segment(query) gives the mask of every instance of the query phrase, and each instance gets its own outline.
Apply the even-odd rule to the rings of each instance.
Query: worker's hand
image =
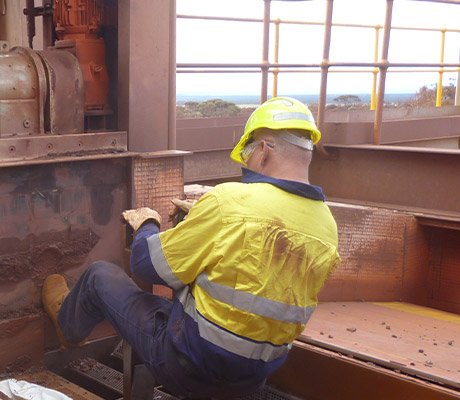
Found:
[[[127,210],[122,213],[123,217],[127,223],[129,223],[133,229],[135,233],[143,223],[150,220],[155,223],[160,227],[162,219],[158,212],[147,207],[142,207],[142,208]]]
[[[174,206],[174,207],[169,213],[169,220],[174,222],[175,225],[179,222],[184,219],[184,217],[189,211],[196,202],[198,200],[187,200],[173,199],[171,201]]]
[[[175,207],[175,209],[185,211],[187,214],[192,207],[197,201],[198,200],[187,200],[173,199],[171,201]]]

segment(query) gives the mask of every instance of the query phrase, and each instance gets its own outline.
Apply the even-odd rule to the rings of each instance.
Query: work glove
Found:
[[[183,220],[197,200],[187,200],[173,199],[171,201],[174,206],[174,207],[169,213],[169,221],[172,221],[174,225],[176,225]]]
[[[161,223],[162,219],[158,212],[147,207],[140,207],[142,208],[128,210],[124,211],[122,215],[126,222],[133,228],[134,232],[137,232],[141,225],[147,221],[150,220],[156,224],[159,228]]]

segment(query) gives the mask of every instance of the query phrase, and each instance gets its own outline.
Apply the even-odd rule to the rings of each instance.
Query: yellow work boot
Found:
[[[57,321],[59,310],[64,300],[70,291],[66,282],[63,276],[58,274],[54,274],[47,277],[42,288],[42,299],[45,310],[51,319],[56,329],[61,344],[66,347],[79,347],[86,343],[86,340],[78,343],[71,343],[67,342]]]

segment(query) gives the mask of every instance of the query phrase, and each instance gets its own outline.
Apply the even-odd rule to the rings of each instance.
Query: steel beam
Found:
[[[60,135],[44,135],[17,137],[3,138],[0,141],[0,166],[16,161],[36,160],[43,159],[47,157],[51,159],[61,156],[80,157],[84,155],[89,155],[97,153],[101,155],[108,152],[118,153],[126,151],[127,147],[127,136],[126,132],[97,132],[93,133]]]
[[[213,181],[214,182],[218,182],[224,180],[238,180],[241,175],[241,165],[238,164],[230,159],[230,155],[231,149],[223,149],[219,150],[212,150],[196,152],[189,156],[184,158],[184,183],[197,183]]]
[[[433,214],[460,215],[460,188],[457,183],[460,179],[460,171],[458,167],[460,159],[460,151],[456,150],[415,148],[406,147],[362,145],[350,146],[336,146],[328,146],[328,151],[335,153],[337,158],[333,161],[325,160],[318,156],[314,157],[310,170],[310,182],[316,185],[320,185],[330,200],[361,204],[391,207],[397,209],[406,209]]]
[[[329,200],[349,203],[371,205],[415,212],[423,214],[456,218],[460,216],[460,189],[457,184],[460,179],[460,171],[458,167],[460,151],[454,150],[413,147],[360,145],[348,146],[327,146],[328,151],[336,156],[336,159],[325,159],[316,152],[310,169],[310,182],[321,187]],[[229,159],[230,149],[196,151],[184,160],[184,183],[194,183],[211,184],[225,180],[240,180],[241,174],[240,167]]]
[[[436,384],[402,374],[394,370],[382,368],[369,363],[359,361],[341,354],[303,343],[296,342],[291,351],[285,364],[270,377],[268,383],[273,385],[279,390],[290,393],[298,398],[323,400],[336,399],[346,400],[365,399],[384,400],[388,399],[397,400],[410,399],[441,400],[460,399],[460,392],[448,389]]]
[[[264,15],[263,38],[263,52],[261,68],[262,75],[261,88],[261,92],[260,103],[264,103],[267,99],[268,79],[269,59],[268,61],[269,51],[269,46],[270,16],[270,12],[271,0],[264,0]]]
[[[175,67],[175,56],[171,54],[175,47],[169,42],[175,39],[174,25],[172,19],[175,9],[171,3],[176,1],[151,0],[119,1],[118,14],[119,69],[118,76],[118,125],[119,129],[127,130],[129,134],[128,146],[130,151],[155,151],[168,150],[170,146],[174,146],[174,127],[170,126],[175,120]]]

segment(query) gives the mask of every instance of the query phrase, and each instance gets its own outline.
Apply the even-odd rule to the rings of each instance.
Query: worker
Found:
[[[123,216],[135,231],[131,257],[131,272],[146,282],[169,286],[175,292],[174,301],[140,290],[120,267],[102,261],[92,264],[82,275],[70,292],[63,277],[59,274],[48,277],[43,288],[44,306],[55,324],[62,343],[67,346],[81,344],[100,321],[107,318],[119,333],[134,349],[159,383],[174,394],[183,397],[226,397],[248,395],[262,388],[267,377],[283,364],[294,341],[303,330],[317,303],[317,295],[328,277],[340,261],[336,225],[320,188],[309,184],[308,169],[312,156],[313,145],[321,136],[307,107],[296,99],[275,97],[259,106],[248,119],[243,135],[231,154],[231,158],[243,165],[242,182],[231,182],[218,185],[201,197],[191,209],[186,219],[175,227],[160,233],[161,218],[156,211],[146,208],[124,211]]]

